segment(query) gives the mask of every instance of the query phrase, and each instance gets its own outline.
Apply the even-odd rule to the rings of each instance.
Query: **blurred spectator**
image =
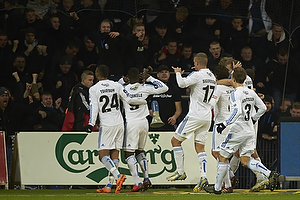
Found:
[[[282,48],[288,49],[289,45],[288,37],[286,37],[285,31],[284,31],[282,26],[275,24],[273,24],[272,28],[266,36],[266,40],[265,43],[266,45],[264,49],[266,53],[265,55],[268,62],[268,60],[276,59],[276,55],[279,49]]]
[[[268,15],[265,9],[266,0],[250,0],[249,9],[249,27],[250,45],[252,49],[254,54],[264,60],[263,56],[264,54],[264,45],[265,47],[264,39],[265,35],[271,30],[272,25],[272,21],[270,17]]]
[[[167,35],[168,30],[167,23],[163,20],[159,20],[158,22],[157,20],[155,27],[155,31],[156,31],[154,35],[150,35],[149,46],[149,53],[151,58],[163,48],[167,43],[168,38]]]
[[[9,86],[9,82],[11,75],[13,69],[11,68],[11,64],[13,61],[14,55],[12,51],[12,46],[8,44],[8,37],[7,33],[0,31],[0,86],[4,86],[7,87]]]
[[[182,55],[179,62],[179,66],[181,66],[182,70],[184,70],[186,72],[191,72],[194,65],[192,50],[192,45],[188,44],[183,44],[182,49]]]
[[[210,54],[208,54],[208,63],[207,65],[210,70],[213,71],[218,64],[221,59],[221,58],[226,57],[231,57],[231,55],[224,52],[223,48],[221,47],[219,42],[217,41],[212,41],[210,44],[209,50]]]
[[[290,109],[292,104],[290,100],[291,99],[286,98],[282,99],[279,103],[279,108],[278,113],[279,111],[280,116],[289,116],[290,114]]]
[[[233,16],[235,12],[234,9],[233,1],[231,0],[216,0],[211,2],[209,6],[213,11],[214,12],[218,15],[217,19],[221,22],[224,27],[230,26],[229,25]]]
[[[36,11],[36,15],[41,19],[43,19],[43,18],[48,12],[57,7],[57,4],[55,3],[51,0],[28,0],[28,2],[26,6],[27,8],[31,8],[35,10]]]
[[[267,109],[263,116],[260,117],[259,124],[258,138],[257,141],[258,145],[257,146],[259,154],[265,165],[270,169],[276,170],[275,169],[277,165],[273,164],[275,163],[278,157],[278,144],[277,140],[278,136],[278,120],[280,116],[279,113],[277,113],[272,105],[273,98],[268,95],[267,94],[263,100],[267,108]]]
[[[78,83],[78,79],[76,74],[71,70],[72,63],[72,59],[68,56],[64,55],[61,59],[59,65],[55,68],[54,73],[47,77],[47,81],[44,86],[51,86],[44,91],[50,91],[53,96],[54,100],[55,99],[61,98],[61,104],[60,106],[65,110],[67,107],[68,102],[70,93],[73,87]]]
[[[41,94],[41,102],[37,109],[30,113],[27,121],[30,121],[32,126],[31,126],[33,130],[38,131],[61,131],[62,126],[64,118],[64,110],[60,107],[62,100],[61,98],[58,98],[54,103],[51,93],[50,93],[45,92]]]
[[[194,53],[203,52],[205,52],[208,56],[209,52],[209,47],[211,42],[214,41],[219,41],[221,37],[221,29],[221,25],[214,15],[210,14],[205,16],[205,18],[200,18],[198,25],[196,26],[194,30],[192,30],[190,43],[194,45],[193,46]]]
[[[223,35],[222,43],[224,48],[225,52],[230,53],[233,57],[238,58],[240,54],[242,48],[247,45],[249,41],[249,37],[248,30],[243,24],[243,20],[241,16],[235,15],[232,19],[230,24]]]
[[[94,78],[94,74],[91,70],[87,70],[82,72],[81,78],[81,82],[75,85],[70,95],[68,106],[66,114],[62,128],[62,131],[66,132],[75,131],[85,131],[84,127],[88,125],[89,118],[90,112],[89,92],[89,88],[93,85]]]
[[[292,57],[288,53],[286,49],[282,48],[277,51],[277,60],[270,60],[267,64],[267,68],[268,70],[266,79],[269,79],[272,93],[275,103],[275,109],[279,110],[279,103],[283,96],[283,95],[291,100],[292,103],[295,102],[297,94],[297,88],[298,90],[300,72],[299,63]]]
[[[83,66],[80,71],[82,71],[81,73],[81,75],[84,70],[89,70],[95,73],[95,69],[97,68],[97,65],[99,57],[99,52],[98,48],[95,44],[96,37],[91,34],[84,36],[83,44],[82,46],[76,55],[77,59],[81,66]],[[95,79],[94,82],[96,81]]]
[[[143,45],[143,41],[145,37],[145,28],[144,24],[140,23],[133,25],[133,29],[132,34],[131,34],[127,37],[128,41],[127,48],[126,46],[125,56],[126,58],[124,62],[125,64],[125,74],[127,74],[127,72],[130,68],[134,67],[138,69],[139,69],[141,73],[145,67],[146,69],[149,65],[146,52]]]
[[[21,28],[21,23],[23,19],[23,14],[21,10],[22,9],[17,9],[16,2],[15,0],[4,0],[3,2],[4,6],[4,10],[1,12],[0,13],[0,30],[5,31],[8,33],[8,37],[11,41],[17,38],[18,33],[20,26]]]
[[[100,31],[97,37],[97,39],[96,44],[99,50],[99,57],[98,64],[103,64],[109,67],[109,71],[110,73],[108,79],[118,81],[124,74],[124,66],[123,62],[124,56],[123,56],[126,43],[126,39],[124,35],[118,32],[112,32],[113,24],[109,19],[104,19],[100,24]]]
[[[24,117],[23,112],[23,107],[24,107],[18,100],[14,101],[11,95],[8,90],[4,87],[0,87],[0,131],[4,131],[5,133],[6,145],[6,151],[7,165],[9,182],[11,180],[10,173],[11,175],[11,170],[13,158],[13,154],[14,138],[16,132],[21,130],[22,124],[24,122],[23,117]]]
[[[171,66],[179,66],[179,62],[182,54],[181,53],[180,49],[178,48],[177,41],[174,39],[169,39],[166,46],[158,53],[155,56],[154,54],[153,60],[151,65],[154,69],[154,71],[156,70],[159,65],[167,65],[171,70]]]

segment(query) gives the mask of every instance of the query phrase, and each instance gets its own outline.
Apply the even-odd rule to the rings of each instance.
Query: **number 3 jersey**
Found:
[[[131,98],[129,95],[120,83],[109,80],[101,80],[89,89],[90,103],[90,119],[89,124],[94,126],[98,115],[100,120],[100,126],[114,126],[123,123],[123,119],[122,115],[120,111],[120,99],[127,102],[138,105],[141,104],[147,105],[145,99],[137,98]]]
[[[151,84],[141,84],[139,83],[129,84],[125,86],[125,89],[129,94],[132,98],[140,98],[145,99],[150,95],[156,94],[160,94],[166,92],[169,88],[161,81],[150,76],[150,77],[145,81],[153,83]],[[124,102],[125,116],[127,122],[130,121],[145,119],[149,114],[149,110],[147,105],[130,105],[130,103]]]
[[[263,115],[266,110],[266,106],[256,93],[252,90],[246,87],[240,86],[235,89],[230,95],[230,111],[231,113],[229,117],[225,121],[225,125],[232,124],[230,128],[230,132],[252,132],[254,135],[254,128],[253,124],[252,119],[256,121],[260,118],[259,117]],[[257,112],[253,112],[255,109],[256,106],[258,108]],[[255,113],[254,115],[251,113]]]
[[[214,92],[216,88],[216,81],[215,76],[211,72],[210,70],[206,68],[207,69],[201,69],[198,71],[191,72],[186,78],[183,78],[180,73],[176,72],[176,79],[179,87],[184,88],[190,86],[191,91],[190,94],[190,100],[189,111],[187,115],[188,116],[194,117],[198,119],[205,120],[211,120],[211,110],[212,106],[210,103],[210,101]]]

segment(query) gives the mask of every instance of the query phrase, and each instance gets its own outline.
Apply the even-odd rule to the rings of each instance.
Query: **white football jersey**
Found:
[[[202,69],[198,71],[194,71],[189,74],[186,78],[183,78],[179,72],[176,73],[176,77],[179,87],[183,88],[190,87],[191,90],[190,95],[190,100],[189,111],[187,115],[193,117],[200,119],[211,119],[211,110],[212,106],[210,102],[210,101],[215,90],[217,85],[216,82],[215,76],[213,74],[210,70],[206,68],[207,69]]]
[[[124,101],[129,102],[136,105],[143,104],[146,106],[146,100],[139,98],[131,98],[122,85],[116,82],[109,80],[101,80],[89,89],[90,103],[90,117],[89,124],[94,126],[98,115],[100,120],[100,126],[114,126],[123,123],[123,118],[120,111],[120,99]]]
[[[146,80],[146,82],[150,82],[153,84],[141,84],[139,83],[129,84],[125,86],[125,89],[132,98],[136,98],[145,99],[150,95],[156,94],[160,94],[165,92],[169,89],[167,85],[166,85],[161,81],[151,76]],[[125,115],[126,121],[130,121],[137,120],[145,119],[149,114],[149,110],[147,105],[132,105],[128,102],[124,102]]]
[[[230,115],[230,93],[235,89],[231,86],[219,85],[217,85],[217,88],[215,92],[214,93],[214,98],[216,102],[215,106],[214,107],[214,120],[216,124],[219,123],[220,123],[227,119]]]
[[[258,120],[261,115],[263,115],[266,110],[266,106],[263,102],[253,90],[246,87],[238,87],[231,93],[230,98],[230,107],[231,115],[225,121],[225,125],[231,124],[230,131],[237,132],[252,132],[254,135],[254,130],[253,123],[251,118],[255,119],[253,120]],[[251,111],[255,109],[256,106],[258,109],[256,113],[252,116],[253,111]]]

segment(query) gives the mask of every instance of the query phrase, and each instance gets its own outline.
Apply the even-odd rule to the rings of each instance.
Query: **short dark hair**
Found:
[[[138,68],[133,67],[128,70],[128,75],[131,80],[138,80],[139,78],[139,74],[140,72]]]
[[[214,73],[217,79],[219,80],[223,79],[227,79],[229,77],[229,73],[228,69],[224,66],[219,65],[214,69]]]
[[[106,65],[102,65],[102,64],[98,66],[97,69],[98,72],[100,77],[107,78],[109,74],[109,69]]]
[[[243,69],[245,68],[239,67],[235,69],[234,68],[233,76],[232,74],[233,78],[237,81],[236,82],[241,84],[245,81],[247,74],[245,70]]]

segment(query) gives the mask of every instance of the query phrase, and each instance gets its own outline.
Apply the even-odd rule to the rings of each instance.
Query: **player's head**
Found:
[[[231,73],[233,69],[233,62],[236,60],[232,57],[225,57],[221,58],[218,64],[218,65],[226,67],[228,69],[229,73]]]
[[[194,57],[194,64],[195,68],[197,71],[201,69],[202,68],[206,68],[208,60],[207,55],[205,53],[201,52],[199,53],[197,53]]]
[[[99,65],[96,69],[96,76],[98,80],[100,80],[107,79],[107,78],[109,74],[109,70],[107,66],[105,65]]]
[[[89,70],[85,70],[81,75],[81,83],[85,86],[89,88],[93,85],[94,75],[94,73],[93,72]]]
[[[243,84],[244,80],[245,81],[247,74],[245,70],[243,69],[245,68],[238,67],[240,68],[236,68],[234,71],[232,77],[234,82],[235,81],[236,83]]]
[[[227,68],[225,66],[221,66],[219,65],[214,69],[214,73],[217,80],[226,79],[229,77],[229,73]]]
[[[129,69],[128,74],[129,78],[131,83],[134,83],[139,81],[139,76],[140,72],[137,68],[133,67]]]

